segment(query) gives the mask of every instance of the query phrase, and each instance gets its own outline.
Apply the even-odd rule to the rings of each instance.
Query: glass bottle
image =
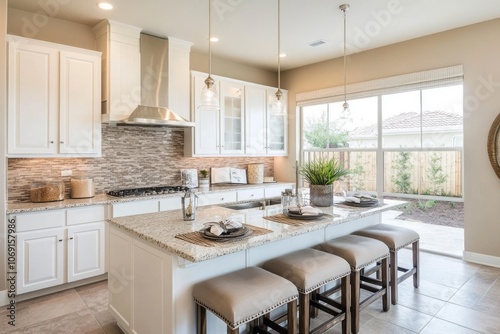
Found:
[[[181,197],[183,217],[184,221],[191,221],[195,220],[195,216],[197,205],[197,196],[188,188],[185,192],[184,196],[182,197]]]

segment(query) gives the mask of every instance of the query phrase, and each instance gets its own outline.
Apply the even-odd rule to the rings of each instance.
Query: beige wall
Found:
[[[8,34],[15,35],[67,45],[95,50],[95,36],[91,27],[81,24],[71,22],[54,18],[49,15],[52,13],[46,13],[48,16],[44,16],[20,10],[8,8],[8,25],[7,30]]]
[[[277,85],[277,72],[268,71],[222,59],[212,57],[212,74],[235,79],[276,87]],[[208,72],[208,55],[192,52],[190,59],[190,66],[192,70],[203,72]]]
[[[488,132],[492,121],[500,112],[500,42],[500,19],[490,21],[356,54],[349,56],[348,83],[353,83],[407,73],[460,64],[464,65],[464,141],[465,247],[467,258],[472,258],[480,253],[478,261],[486,260],[500,266],[500,243],[497,238],[500,234],[500,182],[489,163],[486,147]],[[282,77],[283,85],[289,90],[290,132],[290,155],[288,159],[280,158],[275,160],[275,173],[280,175],[281,181],[292,181],[294,176],[290,161],[295,161],[296,140],[295,97],[296,93],[342,85],[342,58],[316,64],[284,72]]]

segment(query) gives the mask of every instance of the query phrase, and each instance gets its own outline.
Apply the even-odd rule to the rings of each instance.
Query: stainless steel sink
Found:
[[[264,209],[265,206],[278,204],[282,203],[280,199],[269,199],[265,200],[257,201],[238,203],[224,206],[224,207],[235,210],[242,210],[255,208],[259,208]]]

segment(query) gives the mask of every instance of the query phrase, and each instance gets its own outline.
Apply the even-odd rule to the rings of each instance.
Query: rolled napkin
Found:
[[[230,220],[223,220],[225,221],[213,222],[208,222],[203,225],[210,229],[210,233],[219,236],[224,233],[228,233],[228,230],[232,230],[237,229],[243,227],[243,225],[241,222]]]

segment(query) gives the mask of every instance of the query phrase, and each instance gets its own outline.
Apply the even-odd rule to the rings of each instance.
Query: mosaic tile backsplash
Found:
[[[61,170],[72,170],[73,176],[86,175],[94,179],[96,195],[114,189],[149,186],[158,185],[177,185],[181,183],[180,174],[180,168],[210,169],[212,167],[231,167],[246,168],[249,163],[263,163],[265,168],[264,172],[265,176],[274,176],[274,157],[222,157],[198,158],[184,157],[184,132],[158,127],[157,128],[136,126],[132,127],[116,127],[103,124],[102,131],[102,157],[98,158],[8,158],[8,202],[24,202],[29,201],[29,191],[31,182],[42,180],[47,181],[64,180],[67,199],[70,194],[70,187],[69,182],[71,176],[61,177]]]

